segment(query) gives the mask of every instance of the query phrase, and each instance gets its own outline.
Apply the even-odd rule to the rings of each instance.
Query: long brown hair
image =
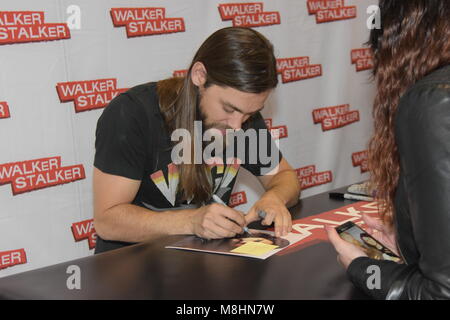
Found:
[[[278,82],[276,70],[276,62],[272,45],[262,34],[248,28],[229,27],[218,30],[206,39],[195,55],[185,77],[180,79],[171,78],[158,82],[158,92],[161,111],[165,119],[168,132],[182,128],[188,130],[194,137],[194,122],[202,119],[198,108],[199,102],[199,91],[190,78],[193,65],[197,62],[202,62],[207,72],[206,88],[214,84],[223,87],[230,87],[248,93],[261,93],[276,87]],[[211,199],[212,189],[211,175],[208,166],[204,164],[195,164],[192,160],[190,164],[183,163],[178,166],[180,175],[178,189],[182,194],[183,200],[190,200],[199,205]]]
[[[372,185],[377,191],[377,198],[383,220],[389,224],[393,222],[394,199],[399,177],[400,169],[398,152],[394,134],[395,117],[401,96],[416,82],[433,71],[450,63],[450,0],[380,0],[380,7],[382,30],[372,29],[369,42],[373,50],[375,62],[374,75],[377,86],[377,93],[374,104],[373,114],[375,122],[374,133],[369,144],[369,164]]]

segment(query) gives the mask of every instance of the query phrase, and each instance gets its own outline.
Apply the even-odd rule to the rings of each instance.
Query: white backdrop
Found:
[[[352,64],[352,50],[363,48],[368,36],[366,8],[377,0],[261,0],[244,12],[244,7],[224,6],[237,16],[222,20],[218,5],[252,2],[257,1],[211,0],[13,0],[2,0],[0,6],[0,201],[0,277],[90,255],[95,244],[95,233],[92,227],[92,170],[96,122],[103,109],[101,103],[91,110],[76,110],[74,100],[85,101],[90,97],[65,97],[58,94],[57,84],[111,78],[115,89],[92,96],[99,99],[117,94],[116,89],[125,89],[143,83],[170,77],[174,71],[186,69],[197,48],[215,30],[245,21],[265,21],[269,26],[253,26],[274,44],[281,71],[280,84],[262,112],[268,124],[282,129],[281,148],[286,159],[297,169],[304,188],[301,196],[305,197],[366,179],[364,154],[372,128],[371,108],[374,92],[369,70],[371,61],[364,52],[354,52]],[[173,22],[150,22],[178,26],[175,33],[127,37],[126,25],[114,27],[111,8],[147,8],[164,8],[164,18],[179,18]],[[232,204],[242,211],[248,210],[262,190],[253,177],[241,169]],[[316,77],[281,83],[307,73]],[[328,17],[337,21],[321,22]]]

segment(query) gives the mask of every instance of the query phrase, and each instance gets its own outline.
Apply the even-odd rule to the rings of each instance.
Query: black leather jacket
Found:
[[[450,299],[450,65],[432,73],[418,82],[404,94],[400,101],[396,121],[395,132],[400,158],[400,177],[395,199],[395,225],[398,247],[406,264],[362,258],[354,259],[347,272],[353,283],[367,294],[379,299]],[[367,268],[371,265],[379,265],[381,272],[381,289],[369,289],[366,284],[368,277]]]

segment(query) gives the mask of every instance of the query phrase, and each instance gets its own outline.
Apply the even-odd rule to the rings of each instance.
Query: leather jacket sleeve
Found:
[[[411,276],[406,284],[402,298],[417,299],[450,298],[450,89],[449,84],[441,83],[427,83],[410,91],[400,107],[397,120],[396,135],[400,158],[400,166],[405,177],[404,188],[406,193],[413,233],[413,237],[420,255],[417,269]]]
[[[412,237],[420,255],[416,264],[402,265],[386,261],[378,261],[367,258],[355,259],[349,267],[348,274],[356,286],[375,298],[388,299],[450,299],[450,84],[425,82],[409,91],[401,99],[396,120],[396,137],[399,153],[403,187],[406,195],[404,205],[409,213],[413,233],[407,236]],[[381,290],[368,290],[364,282],[369,276],[364,272],[369,265],[378,265],[381,270]],[[401,233],[401,226],[397,226]]]

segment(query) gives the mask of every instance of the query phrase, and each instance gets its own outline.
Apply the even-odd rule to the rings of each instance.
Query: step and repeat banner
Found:
[[[211,0],[2,0],[0,8],[0,277],[75,259],[93,254],[96,238],[93,222],[92,178],[96,122],[107,104],[120,93],[136,85],[175,76],[183,76],[197,48],[212,32],[227,26],[250,26],[263,34],[274,44],[279,74],[279,85],[268,101],[262,113],[269,128],[274,129],[285,157],[296,170],[303,189],[301,198],[367,179],[367,145],[372,129],[371,108],[374,96],[374,85],[371,80],[372,55],[365,45],[369,34],[370,7],[377,0],[271,0],[253,1]],[[242,169],[229,204],[240,211],[247,211],[263,190],[256,179]]]

